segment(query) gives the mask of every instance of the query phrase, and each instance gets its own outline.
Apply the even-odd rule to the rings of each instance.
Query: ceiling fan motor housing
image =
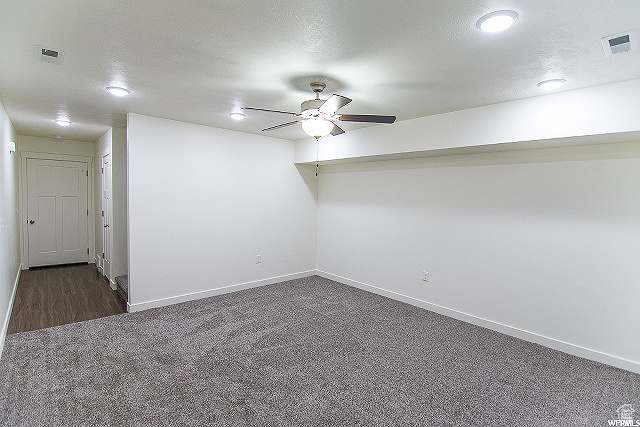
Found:
[[[325,100],[319,99],[313,99],[302,102],[301,107],[301,111],[300,115],[304,117],[310,117],[314,116],[323,115],[317,110],[324,104]]]

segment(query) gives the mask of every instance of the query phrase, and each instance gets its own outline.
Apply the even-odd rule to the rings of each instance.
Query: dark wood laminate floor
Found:
[[[55,326],[119,314],[126,312],[126,304],[110,286],[107,279],[99,273],[94,263],[73,265],[32,268],[21,272],[13,307],[8,327],[8,334],[23,332]]]

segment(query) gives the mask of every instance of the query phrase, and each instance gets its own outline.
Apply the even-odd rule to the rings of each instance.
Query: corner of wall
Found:
[[[9,324],[11,314],[20,277],[22,269],[22,265],[20,265],[17,271],[9,304],[2,327],[2,329],[0,332],[0,358],[2,357],[4,346]]]
[[[0,318],[4,321],[0,335],[0,357],[3,348],[18,281],[22,267],[20,263],[20,228],[18,196],[18,173],[19,157],[18,150],[20,146],[17,133],[10,120],[2,103],[0,101]],[[9,150],[12,142],[17,144],[16,151]]]

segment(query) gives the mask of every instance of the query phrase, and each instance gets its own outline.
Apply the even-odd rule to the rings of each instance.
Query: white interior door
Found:
[[[88,262],[88,202],[87,198],[88,168],[87,163],[70,161],[27,159],[27,185],[28,211],[27,222],[29,267],[48,265]]]
[[[111,218],[112,212],[111,187],[112,183],[111,176],[112,167],[110,159],[110,154],[106,154],[102,160],[102,207],[103,229],[103,274],[111,280],[111,259],[112,237]]]

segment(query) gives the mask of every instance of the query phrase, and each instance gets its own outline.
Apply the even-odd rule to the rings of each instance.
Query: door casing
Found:
[[[101,205],[103,232],[102,263],[103,271],[103,275],[107,277],[111,283],[113,278],[111,276],[111,266],[113,233],[112,228],[112,210],[111,187],[112,183],[111,176],[112,171],[111,158],[111,154],[107,153],[102,157],[101,184]]]
[[[95,228],[94,165],[93,157],[59,154],[32,152],[24,151],[20,153],[20,168],[18,196],[19,200],[20,212],[15,212],[20,218],[20,253],[21,259],[20,263],[22,269],[28,269],[29,262],[28,245],[28,216],[27,171],[27,159],[56,160],[82,162],[87,163],[88,171],[87,194],[87,206],[89,211],[88,220],[88,232],[87,237],[89,250],[89,254],[88,258],[89,262],[95,262]]]

